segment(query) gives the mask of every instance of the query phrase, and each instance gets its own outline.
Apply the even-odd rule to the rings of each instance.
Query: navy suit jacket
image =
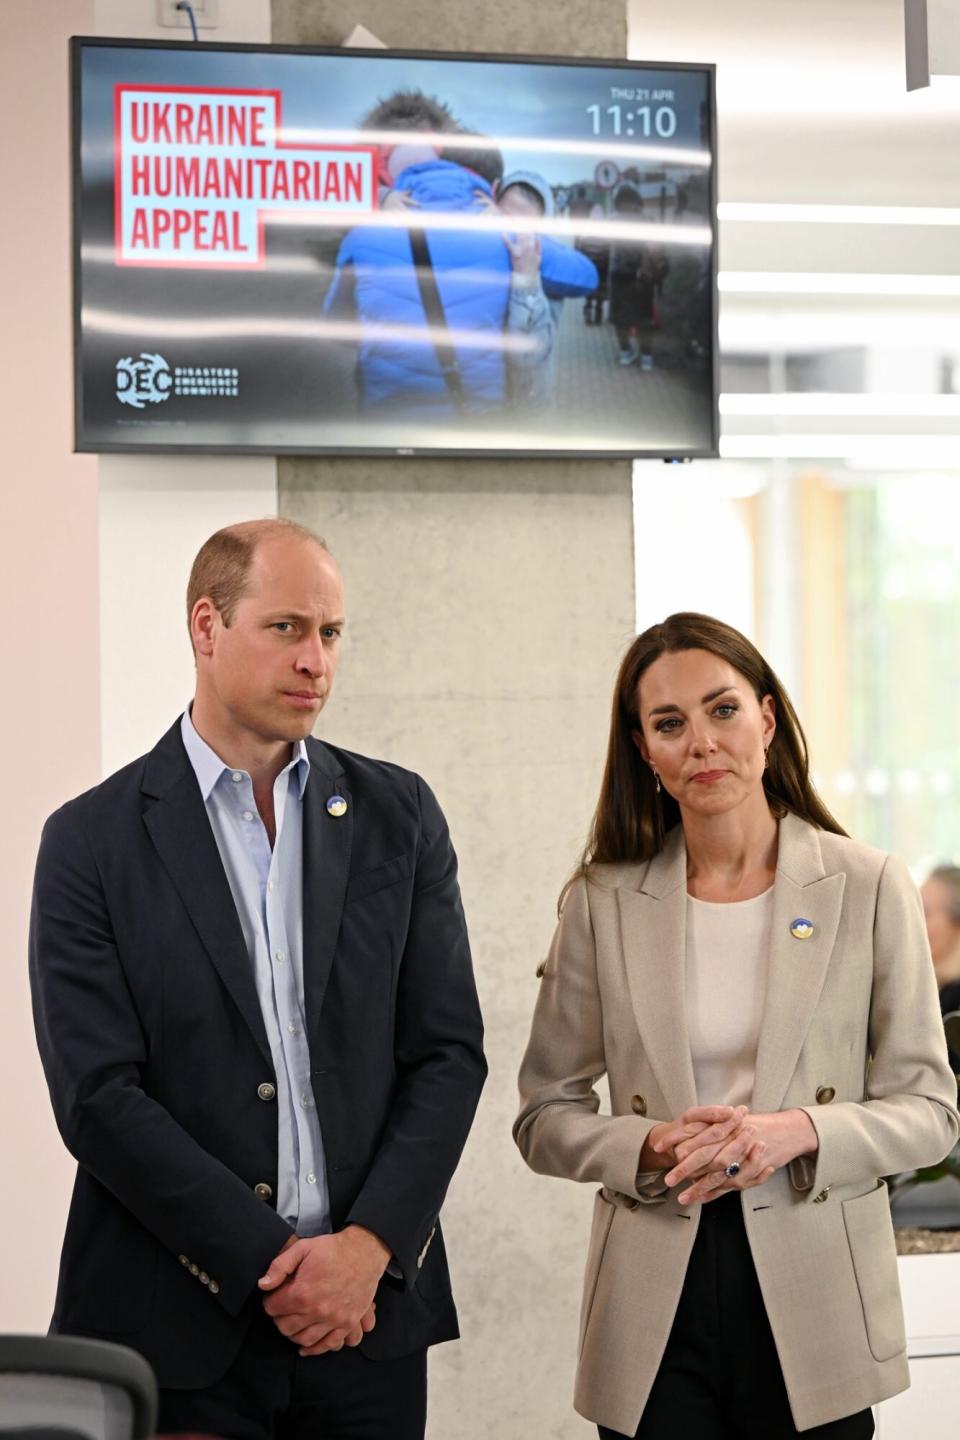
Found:
[[[164,1386],[195,1387],[211,1383],[226,1371],[262,1298],[255,1283],[292,1232],[277,1212],[277,1108],[264,1084],[275,1079],[248,952],[196,778],[181,741],[179,719],[154,750],[54,813],[45,825],[37,864],[30,938],[30,968],[39,1045],[59,1130],[79,1166],[64,1239],[53,1330],[116,1339],[143,1352]],[[459,1334],[438,1215],[471,1124],[486,1072],[479,1011],[449,832],[431,790],[413,773],[309,739],[310,778],[304,793],[304,981],[313,1088],[323,1136],[333,1226],[366,1225],[390,1246],[404,1279],[383,1278],[377,1292],[377,1323],[361,1347],[372,1360],[393,1358]],[[343,795],[349,807],[339,819],[325,809],[330,795]]]

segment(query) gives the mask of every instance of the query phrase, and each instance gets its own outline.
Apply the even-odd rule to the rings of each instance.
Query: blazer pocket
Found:
[[[606,1202],[615,1207],[632,1211],[638,1208],[641,1202],[635,1198],[604,1186],[599,1193]]]
[[[888,1360],[906,1351],[906,1340],[897,1264],[896,1247],[886,1184],[881,1180],[873,1190],[842,1202],[843,1219],[864,1315],[868,1343],[872,1354],[879,1363]]]
[[[616,1207],[607,1197],[603,1189],[595,1193],[594,1212],[585,1270],[579,1330],[578,1356],[582,1352],[595,1297],[605,1250]]]
[[[358,899],[364,898],[405,878],[409,873],[409,861],[407,855],[399,855],[356,875],[349,880],[344,903],[348,904]]]

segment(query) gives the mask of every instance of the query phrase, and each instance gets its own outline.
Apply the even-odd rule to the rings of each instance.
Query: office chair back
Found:
[[[157,1410],[157,1392],[154,1374],[144,1358],[126,1347],[102,1341],[61,1335],[0,1336],[0,1440],[146,1440],[154,1432]]]

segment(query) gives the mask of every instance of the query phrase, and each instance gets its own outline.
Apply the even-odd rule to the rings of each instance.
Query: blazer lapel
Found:
[[[759,1113],[778,1111],[793,1073],[826,977],[839,924],[845,881],[843,873],[825,875],[816,828],[789,814],[780,821],[778,860],[775,887],[766,997],[758,1044],[752,1108]],[[808,920],[813,928],[809,939],[798,939],[790,931],[798,919]]]
[[[633,1009],[643,1045],[670,1113],[676,1115],[697,1102],[686,1016],[685,981],[686,856],[681,827],[677,826],[668,838],[666,846],[648,865],[640,890],[617,889],[622,944]]]
[[[194,772],[184,751],[177,723],[148,757],[142,789],[156,800],[146,811],[143,820],[160,858],[174,884],[207,953],[267,1061],[272,1063],[250,960],[230,888]]]
[[[320,1015],[340,931],[352,846],[355,818],[353,798],[343,779],[343,769],[333,752],[319,742],[310,739],[307,743],[311,769],[304,793],[303,834],[303,963],[307,1032],[311,1043],[316,1042]],[[334,795],[346,801],[346,811],[338,816],[328,812],[327,802]]]

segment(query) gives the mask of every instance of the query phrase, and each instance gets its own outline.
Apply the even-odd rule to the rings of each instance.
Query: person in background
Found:
[[[945,1015],[960,1011],[960,867],[948,864],[936,866],[920,888],[931,954],[939,992],[941,1013]],[[960,1071],[960,1054],[951,1049],[951,1061],[956,1071]]]
[[[949,864],[935,866],[920,889],[930,948],[943,1010],[960,1009],[960,867]]]
[[[641,371],[648,372],[654,368],[653,335],[661,324],[660,299],[664,282],[669,272],[669,263],[661,249],[645,244],[641,249],[636,274],[636,334]]]
[[[591,229],[585,234],[578,235],[576,245],[596,266],[598,277],[597,287],[584,300],[583,314],[584,324],[600,325],[603,320],[603,308],[609,283],[610,243],[596,232],[597,221],[601,226],[607,217],[603,206],[598,202],[591,205],[586,213]]]
[[[639,362],[642,370],[648,371],[653,369],[652,337],[657,317],[657,306],[663,283],[669,271],[669,264],[661,251],[640,240],[620,238],[612,245],[610,261],[610,303],[609,318],[615,329],[619,350],[619,365],[629,366]],[[643,213],[643,199],[636,187],[625,181],[615,193],[613,204],[614,215],[616,219],[641,221]]]
[[[681,612],[646,630],[630,645],[617,678],[605,772],[588,847],[564,894],[520,1073],[515,1140],[533,1171],[598,1186],[584,1283],[575,1405],[606,1440],[660,1440],[673,1435],[749,1440],[864,1440],[875,1432],[870,1406],[910,1384],[895,1243],[884,1175],[936,1163],[951,1149],[960,1130],[918,894],[902,861],[847,837],[812,787],[803,732],[783,686],[755,645],[732,627],[708,616]],[[610,1113],[601,1113],[596,1081],[607,1074]]]
[[[485,1074],[481,1022],[451,840],[437,801],[418,775],[316,740],[310,733],[330,697],[340,653],[345,607],[340,571],[321,538],[298,524],[274,519],[234,525],[211,536],[195,558],[187,590],[187,621],[196,664],[195,697],[151,752],[58,810],[44,826],[36,873],[30,940],[30,967],[38,1041],[58,1126],[78,1166],[62,1253],[52,1330],[120,1341],[140,1351],[154,1368],[160,1389],[158,1430],[260,1440],[299,1435],[334,1440],[422,1440],[426,1423],[426,1347],[459,1334],[438,1213],[471,1124]]]

